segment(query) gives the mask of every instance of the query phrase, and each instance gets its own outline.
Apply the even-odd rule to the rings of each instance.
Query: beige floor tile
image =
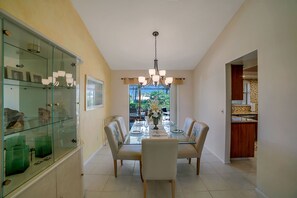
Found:
[[[209,190],[228,190],[232,188],[228,185],[228,182],[223,179],[220,175],[210,174],[205,174],[200,176],[203,183],[207,188]]]
[[[109,145],[105,145],[107,146],[103,146],[96,154],[97,155],[106,155],[110,156],[111,155],[111,151]]]
[[[199,173],[200,175],[205,174],[218,174],[218,173],[214,167],[212,166],[211,165],[209,162],[200,162],[200,173]],[[196,166],[195,167],[196,169]]]
[[[104,163],[113,164],[113,159],[111,154],[107,155],[94,155],[94,157],[87,162],[90,163],[96,163],[94,164]]]
[[[139,176],[140,178],[140,168],[139,161],[135,161],[135,164],[133,174],[135,176]]]
[[[143,184],[141,180],[140,176],[133,176],[132,179],[131,183],[131,187],[130,190],[132,191],[136,191],[143,192]]]
[[[238,170],[233,168],[230,164],[224,164],[221,162],[210,162],[209,164],[215,169],[217,173],[223,175],[221,174],[230,173],[239,173],[239,171]]]
[[[240,193],[237,191],[210,191],[212,198],[241,198],[243,197],[240,197]]]
[[[148,188],[147,186],[148,191],[147,193],[148,197],[154,197],[152,198],[161,197],[171,197],[171,183],[168,181],[148,181]],[[131,190],[131,194],[130,192],[131,197],[142,197],[143,195],[143,183],[142,183],[140,178],[136,176],[135,175],[132,179]],[[176,181],[176,197],[183,197],[180,185],[178,181]]]
[[[105,163],[88,163],[84,168],[84,174],[94,174],[109,175],[113,175],[114,173],[113,164]]]
[[[254,190],[244,190],[240,191],[240,194],[242,198],[266,198],[264,197],[260,194],[258,193]]]
[[[255,189],[255,185],[254,185],[241,174],[235,173],[237,174],[226,174],[222,175],[222,177],[228,184],[231,188],[236,190],[237,189]]]
[[[186,160],[185,163],[178,163],[177,166],[177,176],[195,175],[196,175],[196,166],[195,166],[192,164],[188,164],[188,163]]]
[[[251,158],[246,158],[248,159],[236,160],[231,160],[230,166],[235,169],[241,172],[248,173],[246,172],[251,173],[255,173],[256,171],[256,160]]]
[[[132,176],[134,171],[134,163],[130,164],[132,163],[127,164],[129,163],[123,162],[125,163],[121,166],[119,163],[117,170],[117,174],[120,175],[128,175]]]
[[[210,154],[202,154],[201,158],[201,162],[221,162],[218,158],[213,155],[214,154],[208,153]]]
[[[126,176],[118,175],[118,177],[116,178],[113,176],[111,176],[109,177],[107,182],[103,189],[103,191],[129,191],[131,188],[132,176]]]
[[[177,166],[176,197],[179,198],[230,198],[234,197],[239,198],[264,198],[255,191],[256,183],[256,160],[252,158],[241,160],[232,160],[232,164],[223,164],[217,157],[213,155],[206,149],[204,149],[202,155],[200,167],[200,175],[196,176],[196,159],[192,158],[192,163],[188,165],[188,160],[184,159],[178,159]],[[118,177],[114,178],[113,165],[113,160],[109,145],[102,147],[84,167],[84,189],[86,198],[111,198],[115,197],[128,198],[139,198],[143,197],[143,184],[140,178],[139,161],[125,160],[123,166],[120,165],[120,161],[118,161]],[[147,198],[162,198],[171,197],[171,184],[167,181],[148,181]]]
[[[210,191],[211,194],[213,198],[264,198],[254,190],[242,190],[240,191]]]
[[[257,185],[256,182],[256,173],[246,173],[248,174],[244,174],[244,177],[250,182],[254,185],[256,186]]]
[[[207,191],[203,192],[186,192],[182,193],[184,194],[184,198],[212,198],[211,194]]]
[[[85,195],[85,198],[131,198],[127,195],[129,195],[129,192],[105,192],[91,191],[87,191]]]
[[[177,178],[177,180],[179,183],[181,187],[183,192],[190,192],[205,191],[207,190],[206,186],[205,186],[200,177],[200,176],[193,175],[191,176],[181,176]]]
[[[102,191],[104,187],[108,180],[109,176],[101,175],[85,175],[83,176],[84,184],[84,188],[85,190],[96,191]]]

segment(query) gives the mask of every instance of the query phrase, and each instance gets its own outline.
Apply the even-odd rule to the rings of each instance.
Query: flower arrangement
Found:
[[[159,108],[159,104],[158,100],[155,99],[149,102],[150,108],[148,112],[148,116],[150,119],[155,120],[155,119],[160,120],[162,116],[162,111],[160,107]]]

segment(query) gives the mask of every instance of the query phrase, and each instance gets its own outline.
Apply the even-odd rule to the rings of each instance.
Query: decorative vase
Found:
[[[153,118],[153,124],[155,125],[153,129],[156,129],[157,131],[158,127],[157,127],[159,119],[157,118]]]

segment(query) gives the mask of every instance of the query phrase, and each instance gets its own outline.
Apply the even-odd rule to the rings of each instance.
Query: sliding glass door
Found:
[[[129,122],[130,128],[135,120],[144,120],[144,118],[147,114],[148,110],[148,104],[149,100],[153,100],[155,99],[159,101],[159,104],[162,109],[163,113],[163,115],[162,119],[165,120],[170,120],[170,89],[167,89],[162,86],[150,86],[140,87],[137,85],[129,85]]]

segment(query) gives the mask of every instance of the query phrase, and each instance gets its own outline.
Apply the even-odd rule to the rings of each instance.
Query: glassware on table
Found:
[[[145,133],[148,133],[149,131],[149,120],[148,116],[145,116],[144,126],[145,128]]]
[[[169,124],[170,128],[170,131],[174,131],[177,130],[177,125],[172,121],[171,120]]]
[[[149,131],[149,126],[147,122],[144,123],[145,133],[148,133]]]

